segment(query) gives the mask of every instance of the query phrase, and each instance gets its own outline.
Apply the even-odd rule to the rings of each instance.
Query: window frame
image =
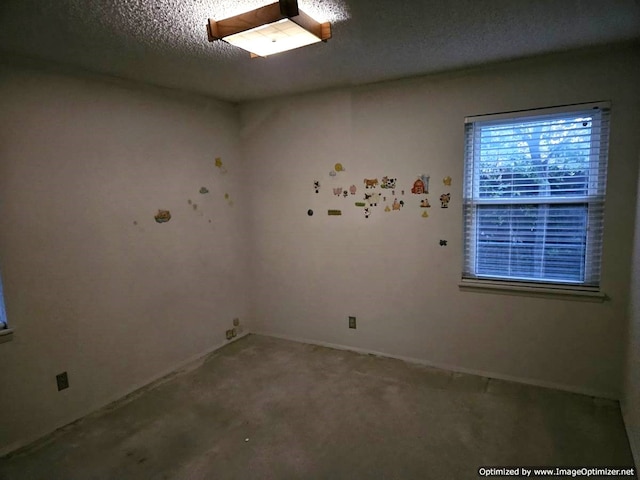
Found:
[[[542,295],[563,295],[583,300],[600,301],[608,299],[607,295],[602,292],[601,271],[599,266],[597,273],[597,284],[587,284],[586,279],[592,279],[594,275],[593,267],[596,261],[600,266],[602,256],[602,238],[604,231],[604,203],[606,192],[606,175],[608,156],[609,119],[611,104],[607,101],[594,102],[473,116],[465,118],[465,132],[463,194],[463,264],[460,288],[464,290],[497,290],[501,293],[508,293]],[[510,120],[514,123],[554,115],[580,113],[593,109],[600,109],[598,126],[603,129],[595,136],[591,136],[589,175],[586,194],[572,198],[567,196],[552,201],[551,196],[539,198],[527,197],[520,199],[506,198],[494,199],[480,198],[480,169],[477,164],[479,156],[475,146],[476,133],[474,129],[489,126],[493,123],[508,125]],[[562,204],[583,203],[587,206],[586,244],[583,256],[585,271],[583,281],[577,282],[566,280],[553,281],[489,275],[477,273],[477,261],[479,242],[479,236],[476,227],[480,217],[476,212],[480,205],[494,204],[499,205],[534,204],[550,206]],[[595,232],[589,227],[598,224]]]

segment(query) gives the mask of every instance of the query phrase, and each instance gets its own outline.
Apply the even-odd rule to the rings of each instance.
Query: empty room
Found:
[[[430,0],[402,2],[376,0],[2,0],[0,8],[0,479],[339,479],[636,478],[640,452],[640,4],[639,0]]]

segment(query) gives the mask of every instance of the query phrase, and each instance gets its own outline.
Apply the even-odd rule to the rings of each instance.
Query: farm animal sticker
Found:
[[[370,214],[370,210],[367,206],[366,208],[365,206],[364,211],[365,218],[369,218]]]
[[[399,211],[404,204],[404,202],[402,201],[398,202],[397,197],[394,201],[392,205],[392,208],[395,212],[395,210]]]
[[[335,177],[337,175],[335,171],[333,170],[329,172],[329,174],[331,177]]]
[[[341,163],[336,163],[334,167],[334,170],[337,172],[341,172],[345,171]]]
[[[365,196],[364,200],[368,202],[369,206],[377,206],[378,202],[380,201],[380,197],[381,197],[380,193],[376,193],[366,194],[365,192]]]
[[[201,189],[199,191],[200,194],[205,194],[209,193],[209,190],[205,187],[201,187]]]
[[[424,218],[428,218],[429,216],[427,211],[426,210],[424,211],[423,212],[421,216]]]
[[[333,188],[333,191],[334,195],[339,196],[341,195],[343,190],[342,187],[336,187],[338,188]]]
[[[440,246],[447,246],[447,240],[442,240],[442,238],[439,242]]]
[[[316,194],[319,193],[320,187],[320,182],[316,180],[315,182],[314,180],[314,189]]]
[[[415,181],[411,190],[413,194],[429,194],[429,175],[424,175],[419,176],[417,180]]]
[[[364,179],[365,188],[375,188],[377,187],[379,183],[377,178],[373,179]]]
[[[347,198],[348,194],[349,194],[347,190],[345,189],[343,192],[343,197],[346,198]]]
[[[446,186],[451,186],[452,180],[450,176],[447,176],[443,178],[443,184]]]
[[[220,157],[216,157],[218,158],[215,158],[215,165],[221,172],[222,173],[227,173],[227,171],[223,164],[223,163]]]
[[[381,181],[380,186],[381,188],[388,189],[395,189],[397,179],[395,178],[390,178],[386,176],[384,176]]]
[[[448,206],[450,199],[450,193],[445,193],[447,194],[443,194],[440,196],[441,208],[448,208]]]
[[[349,188],[349,190],[351,195],[355,195],[356,194],[357,188],[355,185],[351,185]]]
[[[427,198],[423,198],[425,199],[421,200],[420,205],[421,208],[430,208],[431,206]]]
[[[386,212],[390,212],[391,210],[391,208],[387,205],[384,210]]]
[[[170,211],[166,210],[158,210],[158,212],[154,217],[156,222],[159,223],[164,223],[168,222],[171,218],[171,214]]]

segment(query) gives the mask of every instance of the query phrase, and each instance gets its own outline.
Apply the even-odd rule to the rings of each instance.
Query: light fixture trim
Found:
[[[298,9],[297,0],[280,0],[279,2],[261,7],[255,10],[218,21],[210,19],[207,26],[209,41],[223,40],[246,50],[250,52],[252,56],[265,56],[290,50],[322,41],[328,40],[331,36],[331,26],[329,22],[320,23]]]

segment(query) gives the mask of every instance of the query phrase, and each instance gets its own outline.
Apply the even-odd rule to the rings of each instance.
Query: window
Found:
[[[595,291],[599,290],[607,161],[609,121],[609,103],[598,103],[512,113],[465,118],[464,232],[465,242],[463,279],[508,281],[528,284],[582,288]]]
[[[3,343],[7,341],[11,340],[12,335],[12,331],[8,328],[5,311],[3,298],[2,283],[0,279],[0,343]]]

